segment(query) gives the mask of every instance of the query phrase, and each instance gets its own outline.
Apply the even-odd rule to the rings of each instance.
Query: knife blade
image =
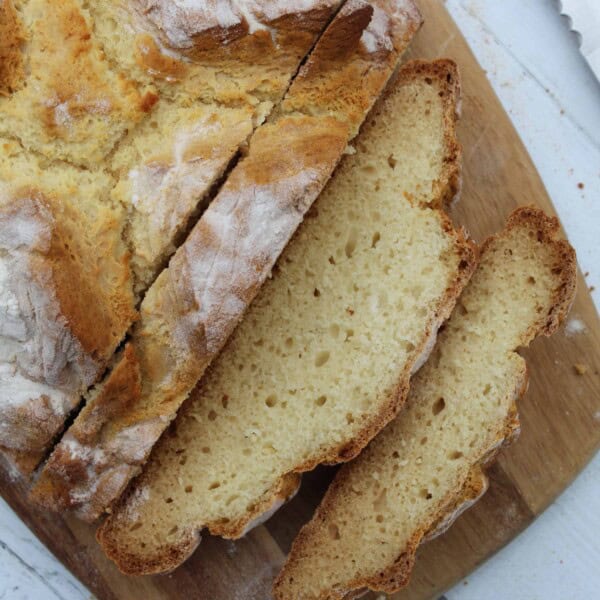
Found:
[[[581,52],[589,64],[598,79],[600,80],[600,0],[561,0],[561,13],[571,19],[571,29],[579,34],[581,38]]]

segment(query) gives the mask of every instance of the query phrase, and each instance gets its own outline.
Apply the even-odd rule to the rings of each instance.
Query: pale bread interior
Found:
[[[416,548],[424,534],[443,520],[448,510],[455,511],[473,469],[490,458],[518,427],[515,403],[525,389],[527,378],[525,362],[514,350],[525,345],[546,328],[555,328],[556,313],[563,317],[574,293],[574,253],[565,242],[558,243],[553,239],[557,225],[537,211],[516,213],[507,229],[485,246],[478,269],[464,291],[428,362],[413,379],[405,410],[377,436],[359,458],[342,469],[312,522],[301,532],[275,588],[277,599],[341,598],[349,591],[365,588],[393,592],[407,582]]]

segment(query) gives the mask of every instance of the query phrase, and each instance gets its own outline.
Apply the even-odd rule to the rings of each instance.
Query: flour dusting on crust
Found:
[[[290,177],[265,185],[254,185],[241,190],[224,188],[219,197],[204,214],[202,222],[205,228],[197,230],[174,259],[186,275],[178,280],[182,285],[192,286],[197,308],[178,319],[173,334],[174,342],[187,349],[194,345],[197,333],[203,326],[206,338],[206,348],[209,353],[217,353],[223,342],[224,332],[240,319],[247,304],[246,295],[267,277],[276,259],[301,221],[307,207],[301,204],[306,201],[304,190],[318,183],[321,173],[314,169],[305,169]],[[211,243],[207,244],[201,232],[207,233]]]
[[[90,385],[96,377],[99,367],[92,357],[86,354],[78,341],[72,334],[55,295],[51,264],[46,256],[50,249],[54,221],[50,209],[37,197],[14,198],[5,197],[0,200],[0,385],[3,391],[0,399],[0,447],[22,451],[42,451],[58,430],[66,416],[78,402],[81,387]]]

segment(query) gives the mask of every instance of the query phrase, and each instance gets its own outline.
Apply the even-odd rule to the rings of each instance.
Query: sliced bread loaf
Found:
[[[94,519],[115,500],[146,459],[152,447],[234,329],[308,209],[328,181],[345,148],[398,64],[399,58],[420,24],[420,17],[411,0],[352,0],[341,9],[314,49],[286,96],[289,101],[299,96],[304,104],[287,111],[283,109],[251,138],[248,154],[238,163],[214,201],[145,296],[140,309],[140,318],[133,332],[124,368],[136,371],[127,380],[140,379],[140,390],[123,389],[121,402],[114,402],[112,377],[122,377],[122,368],[116,369],[93,395],[49,460],[32,494],[43,505],[59,509],[72,508],[81,518]],[[342,101],[316,93],[310,102],[305,89],[328,88],[332,80],[355,91]],[[371,43],[373,35],[380,41]]]
[[[170,431],[160,440],[145,470],[99,531],[99,540],[108,554],[126,573],[148,573],[170,570],[188,557],[200,541],[200,530],[207,527],[212,533],[235,539],[273,512],[298,489],[300,473],[321,464],[350,460],[394,416],[404,401],[409,377],[431,349],[438,327],[447,317],[474,264],[473,248],[453,226],[439,206],[455,195],[459,173],[459,151],[454,134],[459,89],[456,68],[450,61],[433,63],[410,63],[401,70],[396,84],[372,112],[356,142],[356,153],[346,157],[278,262],[277,266],[219,357],[213,363]]]
[[[356,461],[342,467],[311,522],[302,529],[293,546],[287,562],[274,587],[274,597],[280,600],[338,600],[353,597],[365,588],[390,593],[407,584],[418,544],[445,530],[459,514],[485,492],[486,484],[482,469],[519,429],[515,402],[527,388],[526,363],[515,350],[530,343],[538,334],[550,335],[566,315],[574,296],[576,276],[575,254],[569,244],[558,237],[558,223],[535,208],[522,208],[513,213],[504,231],[486,241],[481,251],[481,262],[442,333],[428,362],[413,379],[405,410],[381,432]]]
[[[97,380],[136,316],[136,303],[168,259],[240,147],[282,97],[301,62],[342,0],[310,0],[297,7],[292,2],[223,2],[204,5],[169,1],[73,0],[7,0],[0,5],[0,226],[5,233],[0,259],[8,284],[4,300],[0,302],[0,331],[6,351],[0,358],[0,445],[27,473],[37,465],[84,391]],[[25,237],[10,237],[18,224]],[[36,229],[45,240],[26,237]]]

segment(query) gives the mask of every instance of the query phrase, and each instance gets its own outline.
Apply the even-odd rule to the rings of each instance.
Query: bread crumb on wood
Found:
[[[573,366],[576,373],[581,376],[585,375],[587,373],[588,369],[587,365],[581,363],[577,363],[573,365]]]

